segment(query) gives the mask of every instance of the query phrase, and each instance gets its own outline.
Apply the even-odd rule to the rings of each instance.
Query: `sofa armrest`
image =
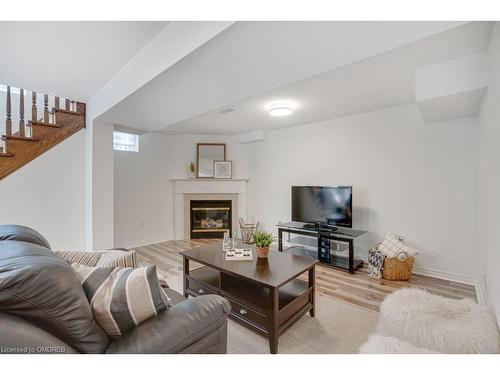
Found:
[[[106,353],[178,353],[207,335],[225,325],[230,309],[230,303],[225,299],[216,295],[206,295],[189,299],[171,307],[157,316],[146,321],[122,337],[112,342]]]

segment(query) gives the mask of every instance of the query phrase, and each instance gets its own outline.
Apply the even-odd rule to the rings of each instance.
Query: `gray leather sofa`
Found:
[[[226,353],[227,335],[227,316],[230,310],[229,302],[221,297],[213,295],[202,296],[186,300],[183,296],[172,290],[165,289],[174,304],[171,308],[146,321],[120,338],[112,341],[94,320],[85,294],[75,273],[68,263],[51,251],[48,242],[38,232],[26,227],[11,225],[0,225],[0,353],[205,353]]]

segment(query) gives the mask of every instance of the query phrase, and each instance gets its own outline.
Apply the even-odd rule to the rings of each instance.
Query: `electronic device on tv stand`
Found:
[[[334,225],[329,224],[322,222],[317,222],[313,223],[306,223],[304,226],[304,228],[310,228],[319,229],[317,228],[323,229],[327,229],[330,231],[334,231],[338,230],[338,227]]]

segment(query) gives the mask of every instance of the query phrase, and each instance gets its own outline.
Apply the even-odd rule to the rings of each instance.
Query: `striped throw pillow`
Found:
[[[102,254],[100,252],[86,251],[55,251],[55,253],[64,259],[70,264],[74,263],[78,263],[84,265],[92,267],[96,266],[96,265]]]
[[[76,263],[92,267],[129,267],[136,268],[141,266],[135,251],[131,251],[112,249],[113,250],[99,251],[55,251],[55,253],[65,259],[69,264]]]
[[[136,268],[140,266],[138,258],[135,251],[113,250],[108,250],[101,252],[100,251],[101,255],[95,266],[98,267],[129,267]]]
[[[144,321],[156,315],[163,310],[169,307],[168,303],[165,299],[166,295],[160,286],[154,266],[135,268],[89,267],[73,262],[72,267],[76,271],[90,304],[94,318],[110,337],[121,336]]]

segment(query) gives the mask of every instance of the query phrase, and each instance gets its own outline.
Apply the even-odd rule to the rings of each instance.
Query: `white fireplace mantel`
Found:
[[[211,193],[218,194],[247,194],[247,189],[248,179],[172,179],[173,185],[173,194],[207,194]]]
[[[212,196],[216,199],[221,199],[221,196],[236,197],[236,201],[233,207],[233,216],[246,218],[248,209],[247,204],[248,200],[247,196],[248,192],[248,179],[172,179],[173,188],[174,206],[173,214],[175,239],[180,240],[189,238],[189,234],[186,213],[186,204],[191,198],[200,199],[196,196],[204,195],[208,199]],[[233,219],[233,234],[238,223]]]

